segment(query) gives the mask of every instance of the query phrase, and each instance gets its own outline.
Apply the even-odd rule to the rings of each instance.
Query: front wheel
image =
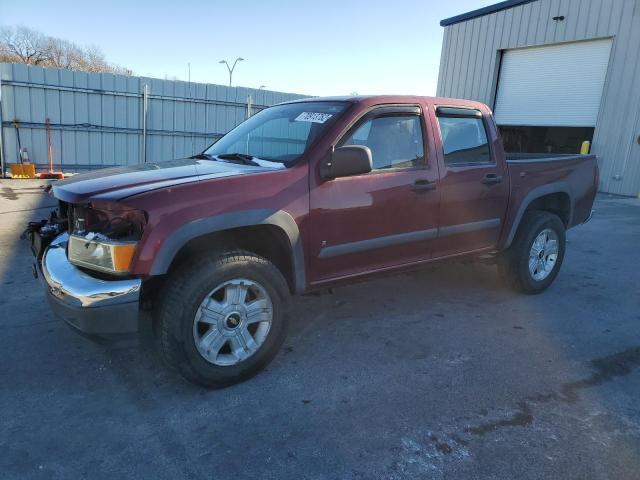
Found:
[[[277,353],[286,336],[287,330],[286,307],[289,295],[288,287],[279,270],[268,260],[248,252],[237,251],[226,253],[209,255],[184,265],[171,274],[162,293],[156,313],[161,352],[165,360],[186,378],[195,383],[210,387],[223,387],[245,380],[256,374],[270,362]]]
[[[502,255],[498,263],[499,272],[507,284],[518,291],[529,294],[536,294],[545,290],[553,281],[558,273],[564,258],[566,241],[564,224],[558,216],[549,212],[541,211],[531,211],[524,217],[512,244]]]

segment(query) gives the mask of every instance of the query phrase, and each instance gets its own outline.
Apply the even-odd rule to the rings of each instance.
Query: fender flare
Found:
[[[569,186],[566,182],[555,182],[535,188],[526,195],[522,201],[511,224],[510,230],[506,239],[504,249],[508,248],[511,244],[519,227],[525,212],[533,201],[544,196],[557,193],[565,193],[569,198],[569,218],[567,224],[567,228],[572,224],[574,205],[574,197]]]
[[[295,293],[301,293],[306,289],[304,251],[298,225],[290,214],[282,210],[262,209],[252,209],[229,213],[198,219],[188,223],[175,230],[162,244],[154,259],[149,275],[159,275],[166,274],[173,260],[182,247],[192,240],[201,236],[235,228],[260,225],[272,225],[280,228],[290,241]]]

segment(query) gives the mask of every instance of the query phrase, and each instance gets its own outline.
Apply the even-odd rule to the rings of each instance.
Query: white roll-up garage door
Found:
[[[503,53],[498,85],[495,109],[495,117],[498,125],[540,126],[595,127],[611,50],[612,40],[601,40],[508,50]]]

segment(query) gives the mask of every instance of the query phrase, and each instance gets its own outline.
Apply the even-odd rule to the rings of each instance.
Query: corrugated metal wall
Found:
[[[247,117],[247,96],[252,95],[254,113],[268,105],[303,97],[298,95],[271,91],[138,77],[78,72],[62,69],[52,69],[16,64],[0,64],[0,119],[2,123],[2,153],[6,164],[15,163],[18,158],[17,137],[13,119],[19,120],[21,145],[27,148],[31,161],[43,170],[47,163],[47,139],[45,127],[46,118],[50,118],[55,166],[66,171],[78,171],[116,165],[134,164],[142,162],[143,94],[144,85],[148,85],[148,98],[146,156],[147,161],[167,160],[189,156],[200,151]]]
[[[613,47],[594,138],[592,150],[600,158],[601,178],[600,189],[606,192],[627,195],[638,195],[640,191],[640,0],[538,0],[529,3],[445,27],[438,85],[438,95],[478,100],[493,106],[502,50],[521,47],[609,37],[613,38]],[[565,21],[555,22],[551,17],[565,15]],[[579,71],[567,70],[566,75],[580,75]]]

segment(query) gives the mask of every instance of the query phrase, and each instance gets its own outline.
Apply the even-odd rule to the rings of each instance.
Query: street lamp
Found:
[[[229,72],[229,87],[233,86],[232,85],[232,75],[237,63],[240,61],[244,61],[245,59],[241,57],[237,57],[232,66],[229,66],[229,63],[225,60],[221,60],[217,63],[224,64],[225,64]]]

